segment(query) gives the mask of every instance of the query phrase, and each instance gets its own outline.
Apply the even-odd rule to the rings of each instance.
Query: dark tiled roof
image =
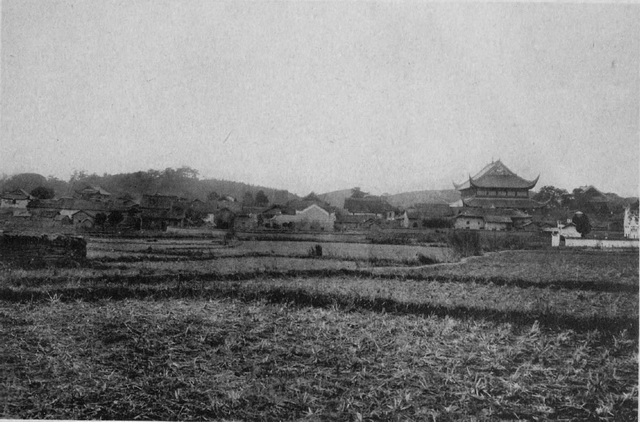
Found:
[[[484,216],[485,222],[496,223],[512,223],[512,219],[511,217],[503,216],[492,215]]]
[[[32,198],[32,196],[22,189],[15,189],[15,190],[8,192],[2,193],[1,198],[5,199],[14,200],[27,200]]]
[[[371,216],[363,215],[340,215],[336,217],[336,223],[344,223],[359,224],[363,223],[369,219],[371,218]]]
[[[162,195],[156,194],[154,195],[143,195],[140,205],[143,208],[170,209],[178,200],[177,196]]]
[[[185,210],[176,210],[154,209],[143,209],[141,215],[142,219],[172,219],[177,220],[185,218]]]
[[[463,198],[462,200],[465,207],[482,208],[504,208],[527,209],[540,208],[546,205],[545,203],[540,203],[528,198],[487,198],[471,197],[469,198]]]
[[[394,208],[387,202],[383,199],[378,197],[367,197],[363,198],[345,198],[344,208],[352,213],[361,213],[382,214],[387,212],[394,211]]]
[[[455,189],[460,190],[469,189],[470,187],[491,188],[509,188],[532,189],[538,181],[538,178],[530,181],[522,178],[509,169],[499,160],[489,164],[473,177],[466,181],[458,185],[454,183]]]
[[[422,204],[417,204],[410,208],[408,211],[410,218],[432,218],[452,216],[453,215],[453,211],[449,205],[445,203],[424,203]]]
[[[77,192],[87,195],[92,195],[99,194],[104,196],[108,196],[112,195],[110,193],[99,186],[92,186],[88,185],[83,189]]]

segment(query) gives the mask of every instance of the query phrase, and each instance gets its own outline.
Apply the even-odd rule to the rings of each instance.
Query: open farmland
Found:
[[[2,269],[0,287],[1,353],[4,358],[0,395],[6,397],[2,417],[88,419],[357,420],[635,420],[637,411],[638,253],[551,250],[502,252],[453,263],[420,266],[414,257],[430,249],[418,246],[385,249],[385,245],[346,245],[323,243],[323,257],[309,256],[314,242],[243,242],[229,249],[207,240],[101,241],[89,243],[90,262],[78,268]]]
[[[438,246],[390,245],[376,245],[361,243],[351,243],[292,241],[239,241],[235,247],[229,248],[221,244],[220,240],[200,240],[166,239],[152,241],[120,239],[105,239],[95,238],[88,243],[88,258],[122,258],[136,256],[143,260],[150,257],[175,258],[189,257],[222,258],[257,256],[284,257],[309,257],[311,249],[318,245],[322,248],[322,257],[339,260],[348,260],[381,264],[419,264],[418,257],[422,255],[436,262],[444,262],[453,260],[453,256],[446,247]]]

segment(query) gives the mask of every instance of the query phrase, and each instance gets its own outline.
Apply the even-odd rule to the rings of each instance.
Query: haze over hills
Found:
[[[400,208],[406,208],[417,203],[445,203],[449,204],[459,200],[461,197],[459,192],[454,189],[448,189],[446,190],[427,190],[408,192],[392,195],[387,197],[391,204]]]
[[[138,200],[144,194],[153,194],[174,195],[190,199],[206,200],[210,193],[214,192],[220,195],[228,195],[240,200],[248,193],[255,197],[256,193],[261,190],[265,193],[271,203],[282,202],[297,198],[297,196],[285,190],[266,187],[227,180],[213,179],[199,179],[197,171],[186,167],[177,169],[153,170],[116,174],[90,175],[85,172],[75,172],[68,182],[51,176],[47,178],[37,173],[23,173],[0,178],[0,192],[21,189],[30,192],[37,187],[42,186],[54,190],[56,197],[72,196],[75,191],[83,188],[88,185],[94,185],[102,187],[116,197],[127,194]]]
[[[75,191],[90,185],[100,186],[117,197],[127,194],[136,199],[140,199],[143,194],[157,194],[174,195],[190,199],[206,200],[212,192],[222,195],[230,195],[241,201],[246,194],[251,194],[254,198],[258,191],[262,190],[268,198],[270,204],[281,204],[300,197],[283,189],[273,188],[228,180],[212,179],[199,179],[198,171],[187,167],[175,169],[152,170],[101,176],[84,172],[75,172],[67,182],[51,176],[47,178],[37,173],[25,173],[0,177],[0,193],[20,188],[28,192],[40,186],[53,189],[56,197],[72,196]],[[390,204],[404,210],[417,203],[445,203],[450,204],[460,199],[460,193],[452,188],[443,190],[424,190],[385,195]],[[346,199],[352,195],[352,189],[343,189],[316,195],[322,200],[335,207],[342,208]],[[624,198],[614,193],[605,193],[612,205],[622,206],[635,201],[637,197]]]
[[[390,195],[386,195],[387,200],[390,204],[400,208],[406,208],[414,204],[427,202],[432,203],[451,203],[460,199],[460,193],[453,189],[447,190],[426,190],[406,192]],[[345,199],[350,197],[352,192],[351,189],[345,189],[324,193],[317,196],[333,206],[339,207],[343,207]]]

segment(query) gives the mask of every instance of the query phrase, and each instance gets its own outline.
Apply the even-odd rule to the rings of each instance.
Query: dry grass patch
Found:
[[[0,388],[4,401],[2,417],[78,419],[131,419],[350,420],[479,420],[514,419],[634,420],[637,406],[637,342],[624,332],[605,334],[597,332],[545,331],[536,324],[517,330],[512,325],[434,317],[400,316],[368,312],[356,312],[229,301],[182,300],[62,303],[53,298],[46,304],[3,304],[0,309],[3,328],[0,346],[4,358]]]
[[[482,257],[474,257],[463,263],[416,270],[406,270],[408,274],[436,275],[452,277],[485,279],[498,278],[508,280],[524,280],[542,283],[573,281],[587,283],[612,282],[628,284],[638,286],[639,272],[639,256],[637,252],[630,252],[586,250],[562,250],[555,248],[537,251],[510,251],[488,254]]]

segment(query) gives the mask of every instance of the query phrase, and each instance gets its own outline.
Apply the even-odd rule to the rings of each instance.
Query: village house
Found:
[[[403,211],[400,215],[396,215],[395,220],[395,225],[401,228],[409,228],[410,226],[410,220],[407,211]]]
[[[475,230],[480,230],[484,229],[485,223],[484,216],[477,210],[468,210],[462,212],[458,214],[455,218],[454,228],[458,229]]]
[[[334,231],[335,227],[336,219],[335,211],[329,206],[325,204],[320,204],[315,201],[291,201],[284,207],[279,209],[280,213],[274,215],[269,219],[264,219],[265,227],[279,228],[277,227],[299,230],[324,231]],[[277,209],[272,207],[266,211],[272,213]]]
[[[74,196],[79,199],[90,201],[108,201],[111,197],[111,193],[99,186],[95,186],[87,185],[83,189],[76,191]]]
[[[363,198],[345,198],[344,208],[350,215],[360,215],[389,220],[395,220],[397,209],[390,205],[384,197],[370,195]]]
[[[517,229],[521,229],[532,223],[532,217],[522,211],[511,209],[494,209],[472,208],[465,208],[455,217],[454,228],[458,229],[473,230],[486,230],[501,231]]]
[[[248,213],[243,213],[236,215],[233,224],[235,229],[240,231],[255,230],[258,225],[258,215],[250,212],[246,212]]]
[[[181,205],[178,196],[154,194],[155,195],[143,195],[140,205],[140,228],[147,229],[166,230],[167,227],[183,227],[186,215],[186,211],[185,207]]]
[[[454,213],[452,208],[446,203],[421,203],[415,204],[408,208],[406,212],[408,221],[407,223],[407,227],[416,228],[421,228],[427,226],[429,222],[440,221],[446,221],[453,217]]]
[[[634,201],[636,202],[625,207],[624,216],[624,237],[631,239],[639,239],[639,201]]]
[[[335,230],[340,231],[345,231],[360,230],[365,228],[365,224],[371,217],[364,215],[336,214]]]
[[[25,191],[21,189],[16,189],[9,192],[5,192],[0,195],[0,208],[26,209],[30,201],[34,199],[32,196]]]

